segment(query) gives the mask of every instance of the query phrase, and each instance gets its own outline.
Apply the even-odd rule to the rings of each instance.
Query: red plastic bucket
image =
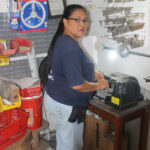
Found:
[[[33,130],[38,128],[41,127],[42,123],[42,94],[38,96],[28,97],[22,97],[21,99],[22,101],[21,108],[25,110],[25,111],[29,113],[28,121],[27,125],[28,129]]]

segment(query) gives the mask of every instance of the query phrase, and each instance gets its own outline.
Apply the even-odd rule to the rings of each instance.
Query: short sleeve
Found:
[[[83,75],[82,62],[82,57],[80,51],[80,47],[71,47],[71,48],[66,50],[63,54],[62,64],[66,78],[67,81],[70,87],[83,84],[85,80],[84,79]]]

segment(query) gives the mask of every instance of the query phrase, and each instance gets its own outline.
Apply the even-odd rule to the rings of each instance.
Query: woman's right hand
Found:
[[[107,80],[103,79],[99,79],[101,80],[97,80],[97,86],[98,84],[97,90],[104,90],[109,88],[109,84]]]
[[[109,88],[109,84],[107,80],[103,79],[98,79],[97,82],[91,82],[85,81],[83,84],[71,87],[74,89],[72,90],[76,90],[80,92],[92,92],[97,90],[101,90],[108,89]]]

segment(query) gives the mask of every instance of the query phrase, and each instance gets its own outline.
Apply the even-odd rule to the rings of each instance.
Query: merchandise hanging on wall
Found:
[[[100,35],[100,40],[101,38],[102,43],[112,43],[111,45],[115,47],[115,46],[122,45],[122,44],[129,47],[131,49],[139,48],[142,47],[146,47],[148,44],[148,34],[147,34],[149,30],[149,19],[148,21],[149,15],[149,9],[148,4],[149,6],[149,1],[147,0],[142,1],[136,0],[105,0],[105,6],[101,6],[100,9],[101,18],[99,18],[100,29],[103,31],[103,35]]]
[[[66,6],[66,1],[64,0],[48,0],[48,18],[56,18],[61,17],[61,16],[63,13],[64,9]]]
[[[19,9],[17,0],[9,0],[9,28],[13,31],[18,31],[19,29]]]
[[[20,12],[20,32],[28,32],[43,31],[47,30],[48,24],[47,6],[47,0],[22,0],[20,4],[21,5]]]
[[[105,16],[105,28],[107,28],[109,34],[110,33],[111,33],[112,39],[118,42],[118,43],[122,43],[125,45],[130,45],[131,48],[135,48],[140,47],[144,45],[144,23],[144,13],[133,13],[131,12],[133,8],[134,7],[111,7],[109,8],[105,8],[107,9],[103,10],[103,16]]]
[[[45,31],[47,30],[48,26],[48,15],[47,10],[48,12],[47,4],[47,0],[9,0],[9,27],[12,31],[16,31],[18,30],[23,33],[28,32]]]
[[[0,55],[0,66],[2,66],[9,65],[10,59],[7,57],[1,57]]]

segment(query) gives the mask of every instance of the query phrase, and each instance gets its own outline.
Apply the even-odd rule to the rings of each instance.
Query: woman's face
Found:
[[[64,27],[64,34],[68,34],[69,35],[74,39],[77,41],[79,40],[79,38],[83,37],[85,33],[88,26],[88,19],[86,14],[85,11],[82,10],[82,9],[78,9],[74,11],[73,12],[69,18],[67,19],[63,19]]]

